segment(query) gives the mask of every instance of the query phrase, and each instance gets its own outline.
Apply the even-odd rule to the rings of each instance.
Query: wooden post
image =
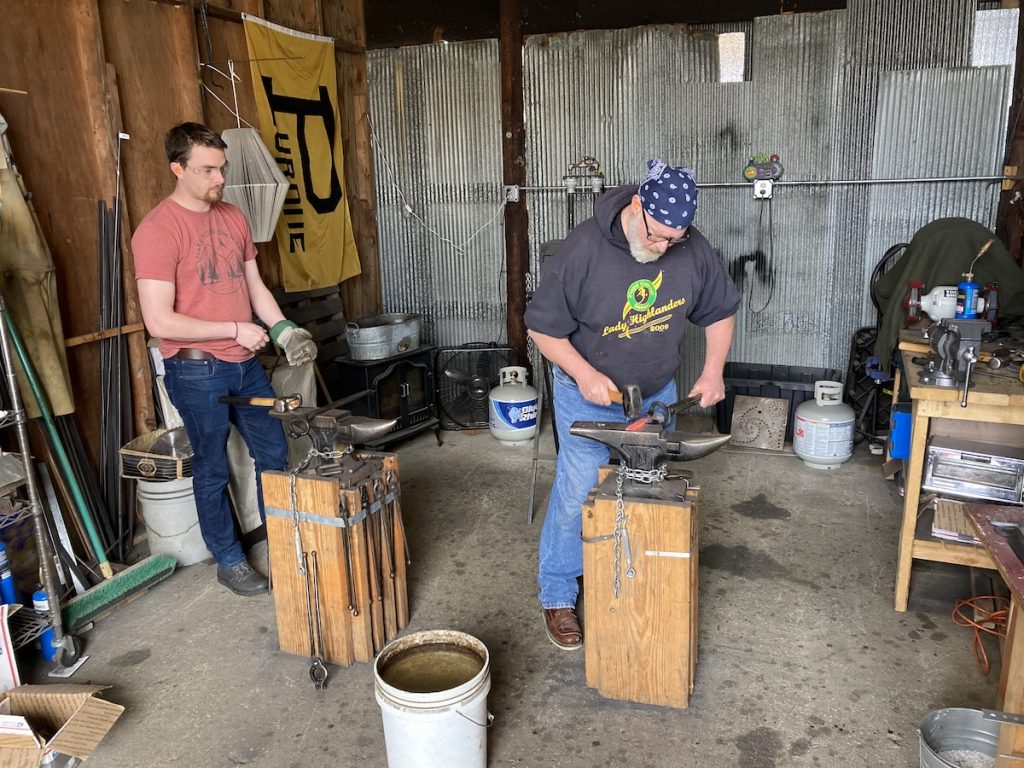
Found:
[[[335,46],[343,149],[345,182],[353,231],[360,260],[361,274],[343,282],[340,287],[346,318],[354,319],[378,313],[381,308],[381,285],[374,170],[369,118],[369,103],[365,48],[367,44],[363,0],[347,0],[341,3],[322,3],[324,33],[336,38]]]
[[[506,185],[526,185],[525,133],[522,54],[522,0],[500,0],[499,45],[500,55],[502,104],[501,111],[503,174]],[[526,303],[525,277],[529,267],[528,232],[528,217],[525,201],[521,196],[518,201],[505,205],[505,218],[507,321],[508,342],[522,362],[527,360],[526,331],[523,319]]]
[[[1018,19],[1015,73],[1013,87],[1013,96],[1009,114],[1009,123],[1006,139],[1006,164],[1017,169],[1024,168],[1024,122],[1018,119],[1024,98],[1024,13]],[[1018,264],[1022,264],[1022,247],[1024,247],[1024,224],[1022,220],[1024,205],[1024,182],[1017,181],[1005,185],[1000,197],[997,215],[996,234],[1005,244],[1009,252]]]

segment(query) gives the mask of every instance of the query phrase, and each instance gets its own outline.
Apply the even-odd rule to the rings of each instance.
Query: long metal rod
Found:
[[[59,466],[64,473],[76,508],[85,527],[89,543],[94,549],[101,572],[105,578],[113,577],[113,570],[107,558],[77,478],[71,470],[71,465],[64,447],[57,434],[53,416],[45,392],[36,376],[35,369],[30,360],[11,316],[0,303],[0,312],[3,316],[6,337],[11,341],[27,381],[35,399],[47,432],[53,444]]]
[[[824,180],[782,180],[774,182],[776,186],[831,186],[854,185],[873,185],[952,182],[1000,182],[1004,180],[1023,181],[1024,176],[1012,176],[998,175],[992,176],[943,177],[926,177],[904,178]],[[591,189],[579,189],[569,193],[564,185],[538,185],[536,186],[517,186],[518,192],[536,192],[559,191],[571,194],[595,194]],[[699,188],[750,188],[751,182],[701,182]],[[603,190],[618,188],[620,184],[605,184]]]

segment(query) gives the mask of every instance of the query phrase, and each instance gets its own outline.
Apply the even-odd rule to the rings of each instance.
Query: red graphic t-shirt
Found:
[[[247,220],[237,207],[223,202],[213,204],[208,211],[200,212],[187,209],[167,197],[143,219],[132,239],[136,279],[152,279],[175,283],[174,311],[186,316],[209,321],[252,322],[252,310],[244,274],[244,262],[255,259],[256,254]],[[235,362],[248,360],[253,354],[230,338],[199,341],[161,339],[159,349],[163,357],[170,357],[185,346],[202,349],[224,360]]]

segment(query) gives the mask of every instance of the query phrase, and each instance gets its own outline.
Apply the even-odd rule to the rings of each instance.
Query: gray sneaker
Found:
[[[217,567],[217,581],[236,594],[243,596],[254,596],[268,592],[268,581],[253,569],[247,561],[243,561],[234,567]]]

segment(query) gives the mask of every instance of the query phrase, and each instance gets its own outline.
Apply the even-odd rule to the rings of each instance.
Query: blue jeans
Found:
[[[245,560],[226,493],[229,477],[229,468],[226,448],[231,423],[238,429],[255,463],[257,496],[261,520],[265,520],[261,480],[262,471],[284,469],[287,464],[287,445],[281,422],[269,416],[266,407],[231,406],[217,402],[220,396],[273,397],[274,393],[261,365],[255,358],[239,364],[216,359],[198,360],[168,358],[164,360],[166,388],[171,401],[180,414],[193,450],[192,468],[194,494],[201,532],[207,547],[220,567],[234,567]]]
[[[607,446],[588,438],[571,435],[569,429],[574,421],[625,422],[622,405],[599,406],[585,400],[574,382],[556,365],[553,369],[554,411],[559,444],[555,478],[540,538],[538,581],[542,608],[575,608],[578,590],[577,577],[583,574],[582,532],[582,505],[589,491],[596,484],[599,466],[608,463],[610,452]],[[644,410],[655,400],[671,405],[677,400],[675,381],[671,380],[664,387],[644,399]]]

